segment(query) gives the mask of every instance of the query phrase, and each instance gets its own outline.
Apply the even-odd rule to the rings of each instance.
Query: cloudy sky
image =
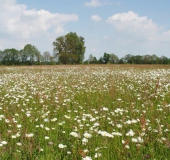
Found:
[[[170,0],[47,0],[0,0],[0,50],[3,50],[7,48],[15,48],[20,50],[27,44],[35,45],[41,53],[48,51],[52,54],[53,52],[53,48],[52,44],[57,37],[67,34],[69,32],[75,32],[80,36],[85,38],[86,53],[85,54],[86,60],[90,54],[98,58],[102,56],[104,52],[111,53],[115,53],[120,58],[128,54],[138,55],[153,54],[160,56],[164,55],[170,58]]]

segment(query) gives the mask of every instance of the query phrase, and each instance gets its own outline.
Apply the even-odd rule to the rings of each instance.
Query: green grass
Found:
[[[0,68],[0,159],[5,160],[9,159],[16,160],[20,159],[27,160],[44,160],[48,159],[63,160],[99,159],[104,160],[118,160],[161,159],[170,159],[170,118],[169,114],[170,110],[170,66],[161,66],[157,65],[153,66],[115,65],[89,65],[87,66],[60,66],[6,67]],[[63,148],[58,147],[62,144]]]

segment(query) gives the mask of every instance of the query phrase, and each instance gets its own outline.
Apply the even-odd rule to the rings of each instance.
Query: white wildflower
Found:
[[[88,139],[84,137],[82,140],[83,145],[87,145],[85,144],[88,143]]]
[[[22,143],[19,142],[15,144],[19,145],[17,146],[22,146]]]
[[[5,145],[9,142],[4,141],[2,141],[1,144]]]
[[[135,133],[134,133],[132,129],[130,129],[130,131],[126,133],[126,136],[134,136]]]
[[[88,133],[84,133],[84,137],[87,138],[91,138],[92,136],[92,135]]]
[[[74,132],[71,132],[70,135],[72,135],[74,137],[79,137],[78,133]]]
[[[33,137],[35,135],[32,133],[28,133],[30,134],[25,134],[25,136],[29,138],[29,137]]]
[[[83,160],[92,160],[92,158],[88,156],[87,156],[83,158],[81,159]]]
[[[66,145],[60,144],[57,146],[62,149],[68,147]]]
[[[47,136],[45,136],[46,141],[48,139],[50,138]]]
[[[101,157],[102,154],[100,153],[96,153],[94,157],[97,158]]]
[[[57,118],[55,118],[51,119],[52,122],[56,122],[57,120]]]

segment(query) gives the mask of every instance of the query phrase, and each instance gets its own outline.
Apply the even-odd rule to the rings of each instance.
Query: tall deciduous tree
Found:
[[[42,56],[41,55],[38,49],[34,46],[30,44],[26,44],[28,45],[25,45],[23,50],[21,50],[21,55],[22,61],[23,63],[27,63],[28,62],[30,64],[34,64],[34,62],[40,62]]]
[[[77,35],[76,33],[71,32],[63,36],[59,37],[53,42],[54,50],[54,54],[58,59],[59,62],[65,64],[75,64],[82,63],[84,58],[84,55],[86,47],[83,45],[85,45],[85,41],[83,37]]]
[[[114,64],[119,62],[119,60],[118,56],[113,53],[111,55],[110,53],[110,58],[109,59],[110,63],[113,63]]]
[[[49,62],[50,62],[51,55],[49,55],[51,54],[47,51],[43,53],[44,62],[48,63]]]
[[[168,60],[169,61],[167,57],[163,56],[161,56],[160,59],[160,64],[168,64]]]
[[[158,57],[154,54],[152,54],[152,64],[158,64],[159,62],[159,57]]]
[[[125,63],[131,63],[132,59],[132,56],[134,55],[128,54],[124,56],[123,59]]]
[[[1,59],[2,59],[2,64],[9,65],[18,65],[20,62],[20,52],[17,50],[13,48],[11,49],[6,49],[3,51]]]
[[[106,65],[108,63],[110,58],[110,54],[105,52],[103,56],[103,61]]]

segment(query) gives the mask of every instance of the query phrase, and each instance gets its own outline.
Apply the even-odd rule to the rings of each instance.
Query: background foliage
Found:
[[[123,57],[119,58],[116,54],[112,53],[104,53],[103,56],[98,59],[94,56],[90,54],[87,60],[84,60],[86,47],[85,46],[85,40],[83,37],[79,36],[74,32],[70,32],[64,36],[61,36],[57,38],[56,39],[53,43],[54,48],[53,49],[53,54],[50,54],[50,52],[46,51],[42,54],[40,52],[34,45],[30,44],[25,45],[23,49],[19,50],[18,50],[14,48],[8,49],[3,50],[5,51],[0,51],[0,65],[36,65],[51,64],[49,65],[56,64],[170,64],[170,58],[163,56],[159,57],[154,54],[150,55],[134,55],[128,54]]]

